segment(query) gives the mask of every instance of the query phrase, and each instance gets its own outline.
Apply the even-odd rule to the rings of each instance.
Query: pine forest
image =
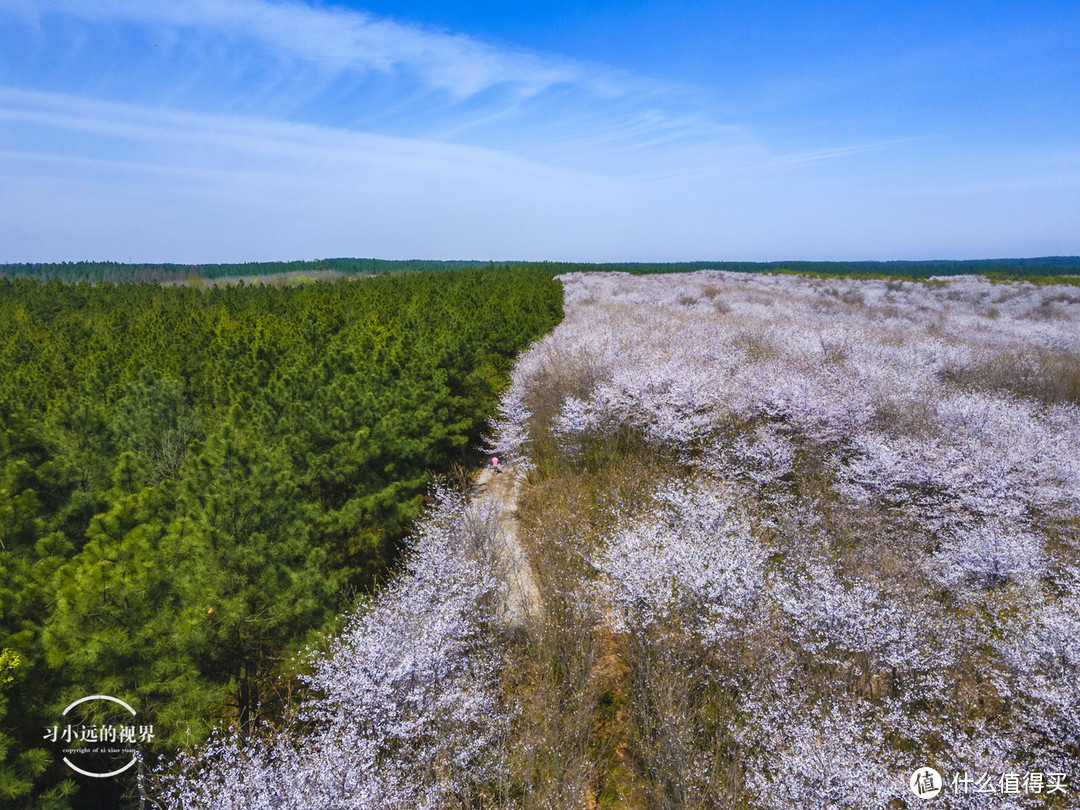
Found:
[[[42,736],[67,704],[86,695],[107,694],[125,701],[153,720],[155,735],[145,754],[154,762],[202,742],[219,721],[252,729],[281,706],[294,653],[332,631],[343,610],[375,591],[397,564],[403,538],[418,515],[434,477],[471,464],[514,357],[561,318],[561,289],[548,273],[475,269],[282,288],[239,284],[211,289],[151,284],[101,284],[0,280],[0,647],[4,648],[0,727],[0,797],[18,807],[103,807],[132,791],[132,779],[84,779],[66,768]]]

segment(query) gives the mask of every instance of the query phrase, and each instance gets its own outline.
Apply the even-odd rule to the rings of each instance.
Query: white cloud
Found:
[[[412,138],[395,137],[303,124],[239,116],[211,115],[0,87],[0,120],[104,137],[102,150],[105,155],[129,151],[120,145],[139,141],[155,150],[155,165],[183,165],[190,160],[233,167],[255,164],[264,167],[271,165],[284,173],[307,173],[319,167],[336,168],[376,163],[388,169],[409,167],[458,175],[466,168],[474,178],[492,174],[511,174],[524,180],[559,176],[567,182],[586,183],[600,178],[590,173],[553,168],[497,150]]]
[[[338,255],[577,259],[838,258],[956,255],[1026,254],[1074,252],[1077,155],[998,155],[940,138],[915,143],[908,133],[859,133],[840,144],[776,135],[767,143],[750,124],[724,122],[708,90],[666,85],[587,63],[407,25],[342,8],[293,0],[0,0],[0,23],[21,19],[26,46],[25,74],[39,90],[0,88],[0,261],[111,257],[181,261],[198,261]]]
[[[0,6],[38,20],[52,11],[98,22],[121,20],[147,25],[197,29],[208,33],[259,40],[274,53],[309,62],[329,71],[372,71],[408,74],[430,87],[442,89],[461,99],[504,84],[527,96],[566,82],[604,96],[620,93],[620,81],[614,73],[565,58],[491,45],[467,36],[427,30],[348,9],[292,1],[248,0],[171,0],[148,2],[144,0],[0,0]]]
[[[136,70],[110,77],[111,98],[166,99],[172,107],[255,112],[261,119],[312,118],[308,102],[339,77],[356,82],[345,101],[317,98],[315,117],[357,130],[421,135],[428,140],[483,145],[548,164],[644,180],[767,162],[770,156],[747,128],[715,121],[701,90],[622,74],[600,65],[483,42],[473,38],[424,29],[340,7],[311,5],[297,0],[0,0],[0,5],[46,24],[50,14],[68,15],[103,30],[110,22],[125,21],[188,43],[171,55],[165,79],[153,70],[156,57],[146,57],[149,77],[143,84]],[[50,125],[68,125],[54,116],[76,113],[79,102],[69,98],[66,112],[22,112]],[[72,127],[112,126],[110,118],[90,115]],[[245,56],[260,64],[250,75],[244,73]],[[389,77],[389,87],[366,81],[376,75]],[[140,126],[137,117],[124,126]]]
[[[0,244],[6,245],[2,261],[45,260],[87,256],[118,258],[115,245],[130,245],[145,260],[194,261],[336,255],[505,258],[551,256],[553,243],[566,255],[618,240],[627,191],[623,183],[591,173],[557,168],[496,150],[252,118],[207,115],[19,90],[0,88],[0,121],[10,137],[25,129],[43,146],[10,145],[0,151],[0,172],[8,179],[0,193],[0,205],[8,214],[0,224]],[[65,233],[65,240],[49,239],[50,233]]]

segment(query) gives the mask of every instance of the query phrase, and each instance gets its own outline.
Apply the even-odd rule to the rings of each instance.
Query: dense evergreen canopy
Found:
[[[393,561],[397,544],[418,513],[433,474],[467,458],[484,430],[513,358],[561,318],[561,290],[549,272],[483,268],[285,287],[236,285],[214,288],[0,279],[0,647],[5,657],[0,677],[0,797],[26,805],[65,806],[71,773],[51,760],[39,730],[56,722],[63,707],[82,696],[105,693],[128,701],[155,724],[155,753],[163,754],[202,739],[218,719],[253,724],[289,652],[327,624],[356,593],[368,591]]]

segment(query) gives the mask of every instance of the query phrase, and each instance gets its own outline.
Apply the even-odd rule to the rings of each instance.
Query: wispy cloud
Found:
[[[369,71],[406,74],[430,87],[442,89],[461,99],[498,86],[505,86],[524,94],[534,94],[559,84],[572,84],[607,97],[624,91],[616,73],[555,56],[486,43],[467,36],[428,30],[349,9],[282,0],[169,0],[160,3],[143,0],[0,0],[0,7],[36,20],[56,12],[94,22],[125,21],[139,24],[198,30],[228,37],[245,37],[261,42],[277,54],[311,63],[329,71]]]
[[[145,166],[221,165],[242,169],[249,165],[263,171],[307,173],[319,167],[336,170],[376,163],[385,169],[413,164],[417,170],[443,170],[469,177],[507,172],[523,180],[529,177],[561,178],[564,183],[600,183],[600,176],[578,171],[555,168],[499,150],[413,138],[396,137],[251,117],[212,115],[0,87],[0,121],[41,127],[70,136],[87,135],[100,136],[102,140],[83,140],[83,157],[108,161],[111,155],[132,153],[132,149],[116,149],[117,144],[140,144],[150,149]]]
[[[593,173],[554,167],[499,150],[254,118],[200,114],[0,87],[0,125],[10,146],[0,149],[0,210],[7,212],[0,224],[3,261],[81,256],[117,257],[106,245],[128,242],[142,246],[144,259],[192,261],[331,255],[516,257],[546,255],[543,247],[556,232],[561,243],[589,251],[591,239],[611,243],[622,227],[617,213],[625,207],[626,189],[619,181]],[[50,242],[44,234],[61,227],[79,234],[62,243]]]
[[[274,60],[296,61],[324,74],[322,84],[331,85],[334,76],[350,76],[361,82],[378,75],[394,83],[390,89],[361,88],[349,94],[347,122],[332,121],[326,111],[343,105],[320,104],[318,114],[330,127],[484,147],[556,166],[602,172],[643,182],[739,171],[767,165],[773,171],[845,156],[853,147],[826,147],[799,154],[774,155],[746,125],[717,120],[705,90],[621,73],[604,66],[405,24],[339,6],[313,5],[297,0],[0,0],[0,6],[45,23],[49,15],[64,15],[95,25],[118,21],[161,30],[205,48],[204,39],[245,44]],[[257,89],[239,83],[226,92],[234,99],[244,99],[241,110],[259,119],[305,118],[304,97],[320,94],[315,82],[289,85],[297,71],[285,63],[256,80]],[[176,57],[171,74],[178,86],[185,71],[235,71],[236,50],[227,49],[228,57],[211,57],[208,67]],[[67,99],[67,111],[23,111],[23,116],[79,116],[77,99]],[[180,99],[180,107],[201,109],[200,90],[220,91],[200,85]],[[110,125],[91,115],[85,121],[40,121],[79,127]],[[260,95],[273,99],[265,110],[250,100]],[[167,127],[156,133],[163,139],[173,138]],[[167,98],[180,91],[163,86]]]
[[[99,71],[92,93],[191,110],[236,113],[267,119],[316,121],[334,128],[485,146],[570,168],[607,168],[616,172],[643,170],[665,150],[711,142],[725,144],[748,137],[741,129],[712,121],[697,89],[623,73],[605,66],[406,24],[346,8],[287,0],[0,0],[0,6],[50,32],[55,19],[76,20],[93,46],[70,57],[91,73]],[[44,66],[74,45],[70,39],[54,33],[38,54]],[[107,47],[115,56],[104,65],[90,64]],[[117,24],[127,33],[120,48],[113,39]],[[68,87],[47,86],[75,95]]]
[[[656,259],[732,257],[913,255],[906,243],[944,244],[966,229],[973,240],[1026,227],[1034,240],[1053,211],[1074,217],[1075,162],[1045,148],[1045,159],[1018,163],[1014,173],[1002,176],[1000,156],[943,134],[914,144],[912,136],[942,125],[933,117],[906,116],[901,124],[869,125],[847,107],[799,107],[821,92],[802,87],[764,110],[732,106],[721,81],[706,88],[617,71],[602,64],[401,22],[313,0],[0,0],[0,77],[0,173],[0,261],[108,257],[192,261],[356,255],[499,258]],[[1010,182],[1041,190],[1056,176],[1070,179],[1037,197],[1043,209],[995,191],[993,207],[982,203],[980,182]],[[818,117],[838,111],[842,124],[823,126]],[[943,188],[959,188],[942,210]]]

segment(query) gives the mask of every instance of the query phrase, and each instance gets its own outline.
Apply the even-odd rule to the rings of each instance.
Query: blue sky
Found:
[[[1080,254],[1080,4],[1069,2],[688,2],[343,2],[295,0],[0,0],[0,262],[87,260],[199,262],[295,259],[347,256],[594,261],[973,258]]]

